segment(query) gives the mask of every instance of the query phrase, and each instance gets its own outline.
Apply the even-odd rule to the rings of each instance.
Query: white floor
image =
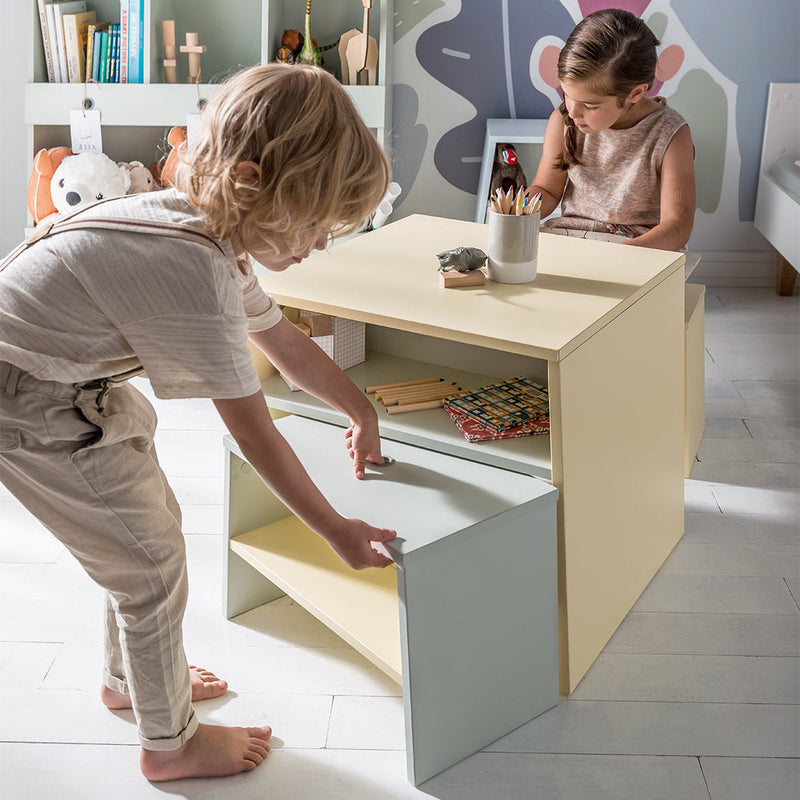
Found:
[[[158,402],[160,455],[185,512],[191,591],[185,627],[189,660],[209,666],[231,683],[229,696],[197,705],[201,720],[240,724],[271,724],[279,741],[265,763],[254,772],[230,778],[150,784],[139,775],[132,714],[108,712],[99,702],[100,594],[62,547],[0,488],[0,796],[6,800],[144,800],[159,797],[294,800],[383,800],[427,797],[459,800],[796,800],[800,786],[800,525],[800,297],[780,298],[770,289],[709,288],[706,315],[706,432],[691,479],[686,482],[686,532],[680,543],[573,695],[550,711],[416,789],[406,781],[399,688],[296,605],[283,599],[227,622],[221,615],[222,427],[209,402]]]

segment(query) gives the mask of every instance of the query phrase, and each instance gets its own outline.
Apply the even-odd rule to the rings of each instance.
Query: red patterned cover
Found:
[[[446,405],[445,409],[450,417],[455,423],[465,439],[471,442],[479,442],[511,438],[528,435],[548,435],[550,431],[550,425],[549,418],[529,421],[507,429],[501,432],[494,431],[455,408]]]

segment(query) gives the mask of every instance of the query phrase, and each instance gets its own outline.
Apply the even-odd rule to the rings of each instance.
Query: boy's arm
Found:
[[[660,223],[642,236],[622,242],[627,245],[642,246],[668,250],[679,250],[687,245],[694,225],[695,205],[694,147],[689,126],[685,124],[676,132],[666,150],[661,166]]]
[[[527,193],[530,198],[538,192],[542,193],[542,204],[540,214],[542,220],[551,215],[560,202],[566,185],[567,177],[567,172],[556,168],[555,164],[562,151],[564,134],[564,123],[560,112],[557,108],[551,115],[548,121],[545,132],[542,153],[533,185],[528,188]]]
[[[231,399],[217,399],[213,401],[228,429],[239,445],[245,458],[280,500],[307,525],[325,539],[346,564],[355,569],[370,567],[384,567],[392,563],[388,557],[374,549],[371,542],[384,542],[395,538],[396,531],[376,528],[358,519],[346,519],[336,512],[313,482],[292,449],[274,425],[262,392],[247,397]]]
[[[263,351],[275,367],[295,384],[348,416],[352,424],[344,435],[353,460],[356,477],[360,479],[364,477],[365,462],[383,463],[379,437],[376,411],[367,398],[320,347],[287,320],[283,318],[278,324],[266,330],[248,334],[250,340]]]

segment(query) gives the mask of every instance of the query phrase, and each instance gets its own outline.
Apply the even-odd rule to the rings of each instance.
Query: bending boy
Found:
[[[187,597],[186,564],[180,510],[159,466],[152,441],[157,419],[148,402],[124,380],[143,369],[160,398],[210,397],[249,461],[277,495],[353,568],[382,567],[391,562],[371,544],[394,538],[395,532],[337,514],[314,485],[294,453],[273,426],[246,343],[248,335],[291,380],[347,414],[352,422],[344,437],[360,478],[366,461],[382,462],[376,414],[367,400],[318,346],[292,326],[256,281],[248,256],[272,270],[284,270],[327,242],[329,234],[354,230],[382,200],[390,179],[387,159],[336,79],[317,68],[273,64],[240,71],[226,82],[206,109],[202,134],[178,170],[177,188],[100,202],[38,232],[0,263],[0,421],[0,477],[9,490],[56,535],[106,593],[106,645],[102,701],[110,707],[133,707],[139,728],[142,774],[153,780],[232,774],[257,767],[269,751],[270,727],[234,728],[198,724],[191,701],[223,693],[227,686],[211,674],[188,666],[183,650],[181,626]]]

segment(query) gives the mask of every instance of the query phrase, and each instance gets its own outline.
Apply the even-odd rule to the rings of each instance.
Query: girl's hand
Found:
[[[365,472],[365,465],[367,461],[377,464],[382,464],[384,460],[382,456],[377,421],[373,420],[365,424],[351,420],[351,424],[345,433],[345,440],[347,449],[354,463],[354,472],[357,479],[363,479]]]
[[[373,547],[372,543],[390,541],[396,538],[396,531],[389,529],[381,529],[374,527],[359,519],[342,519],[342,523],[337,529],[324,537],[330,546],[347,565],[356,570],[372,567],[382,568],[394,563],[391,559]]]

